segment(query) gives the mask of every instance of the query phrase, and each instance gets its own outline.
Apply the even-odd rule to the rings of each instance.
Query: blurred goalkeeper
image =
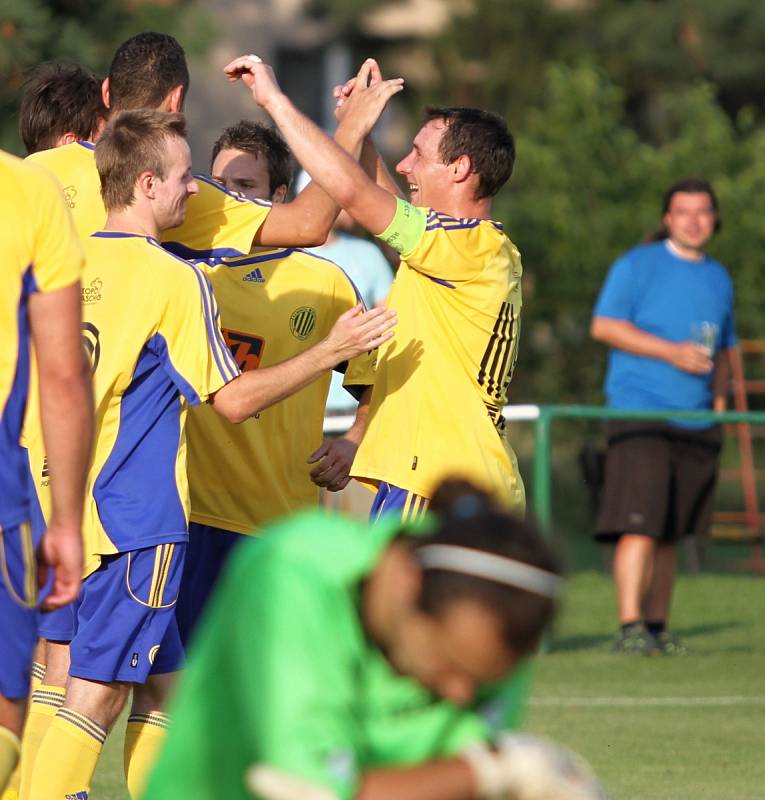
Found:
[[[529,658],[554,615],[561,584],[557,558],[532,526],[494,507],[488,497],[464,482],[444,482],[433,498],[431,514],[414,530],[391,516],[370,529],[361,522],[311,510],[274,526],[267,536],[245,545],[231,565],[201,630],[176,700],[172,726],[144,800],[260,798],[264,800],[475,800],[482,798],[524,800],[580,800],[602,797],[587,767],[573,755],[540,740],[506,732],[518,725],[526,692]]]

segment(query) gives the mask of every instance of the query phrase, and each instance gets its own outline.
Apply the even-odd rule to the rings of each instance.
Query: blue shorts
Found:
[[[175,619],[175,606],[180,584],[186,547],[184,542],[156,546],[102,557],[101,567],[85,579],[76,606],[76,629],[70,645],[71,664],[69,674],[74,677],[110,683],[115,682],[145,683],[150,674],[173,672],[181,667],[184,654]]]
[[[53,611],[37,611],[37,634],[39,638],[60,642],[70,642],[74,637],[76,631],[77,609],[77,601],[76,601]]]
[[[384,515],[395,513],[401,517],[402,523],[414,522],[423,516],[429,505],[430,498],[418,495],[413,492],[392,485],[386,482],[380,482],[370,511],[369,520],[374,523]]]
[[[208,601],[209,597],[230,554],[234,548],[251,537],[210,526],[191,522],[189,529],[189,541],[180,589],[176,606],[176,617],[181,640],[186,648]]]
[[[8,699],[18,699],[26,697],[29,691],[29,674],[36,638],[36,607],[38,600],[36,560],[31,528],[27,522],[23,524],[0,529],[0,645],[2,652],[0,659],[0,693]]]

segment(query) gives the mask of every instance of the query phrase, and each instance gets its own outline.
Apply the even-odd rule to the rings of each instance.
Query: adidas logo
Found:
[[[245,275],[242,280],[247,281],[260,283],[264,283],[265,279],[260,269],[257,268]]]

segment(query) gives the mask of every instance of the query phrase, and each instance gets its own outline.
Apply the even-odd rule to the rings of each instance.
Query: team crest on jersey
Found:
[[[70,208],[75,208],[75,198],[77,194],[76,188],[72,185],[63,188],[63,192],[65,201]]]
[[[297,308],[290,317],[290,328],[293,335],[300,340],[305,340],[314,329],[316,322],[316,310],[310,307],[305,306]]]
[[[88,791],[82,791],[65,795],[65,800],[88,800],[89,796]]]
[[[224,339],[241,371],[244,372],[258,368],[262,358],[265,342],[263,338],[250,334],[223,328],[222,331]]]
[[[84,304],[91,304],[102,300],[101,291],[103,284],[102,280],[100,278],[96,278],[86,287],[81,287],[81,302]]]
[[[91,365],[91,371],[94,373],[100,360],[101,347],[100,346],[100,333],[97,327],[91,323],[83,321],[81,330],[83,344]]]
[[[242,280],[245,281],[259,283],[265,283],[265,279],[260,268],[256,268],[245,275]]]

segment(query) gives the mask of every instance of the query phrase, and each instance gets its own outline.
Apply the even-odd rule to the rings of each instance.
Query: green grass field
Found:
[[[765,581],[744,575],[707,574],[681,577],[676,590],[674,627],[692,650],[688,656],[642,658],[610,654],[609,649],[614,626],[612,589],[609,579],[602,573],[583,572],[571,579],[565,610],[547,653],[538,659],[537,677],[527,728],[534,733],[546,734],[575,748],[591,761],[614,800],[753,800],[765,797],[765,761],[761,756],[765,727],[765,626],[762,621]],[[112,736],[96,776],[92,800],[124,800],[120,726]]]

